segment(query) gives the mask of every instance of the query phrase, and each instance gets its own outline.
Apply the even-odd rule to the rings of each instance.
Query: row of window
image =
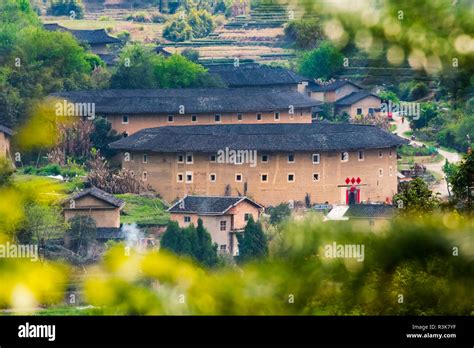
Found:
[[[193,154],[177,154],[177,162],[181,164],[184,163],[189,164],[193,164]],[[349,152],[341,152],[341,162],[345,162],[349,161]],[[320,154],[312,154],[312,160],[313,164],[320,164]],[[295,154],[287,154],[287,163],[295,163]],[[261,163],[269,163],[269,155],[263,154],[261,157]],[[358,151],[358,160],[363,161],[365,157],[364,151]],[[243,164],[242,157],[237,156],[234,164]],[[214,155],[210,155],[209,158],[210,162],[216,162],[218,156]],[[147,163],[148,159],[147,154],[143,154],[143,163]],[[379,151],[379,158],[383,158],[383,151]],[[392,150],[389,151],[389,156],[392,157]]]
[[[216,123],[220,123],[222,118],[222,114],[215,114],[214,117],[214,122]],[[122,124],[129,124],[129,116],[125,115],[123,116],[122,117]],[[274,112],[274,120],[278,122],[281,118],[281,116],[280,112]],[[167,119],[169,124],[174,122],[174,115],[168,115]],[[261,113],[257,113],[255,117],[256,117],[257,122],[262,120],[263,114]],[[191,122],[198,122],[198,115],[191,115]],[[237,114],[237,119],[238,121],[242,121],[244,116],[243,114]],[[293,119],[294,115],[290,113],[290,119]],[[303,116],[303,112],[300,112],[300,116]]]

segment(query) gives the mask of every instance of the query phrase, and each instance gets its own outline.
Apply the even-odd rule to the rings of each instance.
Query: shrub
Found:
[[[184,57],[190,61],[197,63],[199,61],[200,55],[198,51],[197,50],[186,48],[188,49],[183,50],[181,54]]]
[[[195,38],[200,38],[207,37],[215,28],[215,22],[213,16],[205,10],[198,10],[192,9],[187,16],[183,17],[180,15],[174,16],[164,28],[163,35],[166,39],[177,42],[186,41]]]
[[[58,16],[70,16],[72,10],[75,15],[75,19],[82,19],[84,14],[83,4],[78,0],[52,0],[51,5],[47,10],[47,15]]]
[[[322,32],[319,20],[318,18],[306,18],[304,19],[291,21],[285,29],[285,35],[288,41],[294,43],[295,47],[301,49],[312,49],[316,47],[318,42],[322,39]]]

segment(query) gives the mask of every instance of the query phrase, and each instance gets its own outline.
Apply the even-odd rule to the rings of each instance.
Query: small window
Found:
[[[358,154],[358,159],[359,161],[363,161],[364,159],[364,151],[359,151]]]
[[[191,118],[192,123],[193,122],[197,122],[198,118],[197,115],[192,115]]]
[[[193,181],[193,173],[191,172],[186,172],[186,182],[188,183],[192,183]]]
[[[128,132],[123,132],[122,135],[124,138],[128,137]]]
[[[382,177],[383,175],[383,169],[379,169],[379,177]]]
[[[129,122],[129,117],[127,116],[122,116],[122,124],[128,124]]]
[[[292,174],[288,174],[287,180],[289,181],[287,182],[294,182],[295,180],[295,174],[291,173]]]
[[[288,163],[294,163],[295,161],[295,159],[294,154],[288,154],[287,160],[288,158]]]
[[[274,115],[274,119],[275,121],[279,121],[280,119],[280,112],[275,112]]]
[[[180,154],[178,155],[177,156],[177,162],[180,163],[184,163],[184,155]]]
[[[235,156],[234,164],[237,165],[242,165],[243,163],[243,158],[242,154],[237,153]]]
[[[135,171],[130,171],[130,173],[133,177],[135,175],[134,172]]]
[[[389,153],[389,157],[392,157],[392,151],[390,148]]]
[[[363,113],[363,109],[361,108],[357,108],[357,112],[356,110],[357,114],[358,115],[362,115]]]
[[[220,114],[216,114],[215,117],[215,121],[216,123],[220,123],[221,121],[221,115]]]
[[[269,156],[265,154],[264,153],[261,157],[261,162],[264,163],[268,163],[269,159]]]
[[[235,181],[238,182],[242,182],[242,174],[238,173],[239,174],[235,174]]]
[[[143,157],[143,163],[147,163],[147,154],[144,154]]]
[[[383,151],[380,150],[379,153],[379,158],[382,158],[383,156]]]
[[[312,156],[312,160],[313,164],[319,164],[320,162],[320,155],[318,154],[313,154]]]
[[[184,222],[186,223],[190,223],[191,221],[191,217],[189,216],[184,216]]]
[[[227,246],[224,244],[225,245],[220,245],[220,250],[221,252],[225,252],[227,250]]]
[[[370,108],[369,107],[368,112],[370,116],[374,116],[375,114],[375,109],[374,108]]]
[[[213,163],[217,162],[216,161],[216,157],[217,159],[216,155],[210,155],[209,157],[209,161]]]
[[[187,154],[186,157],[186,164],[193,164],[193,155],[191,154]]]
[[[262,114],[261,113],[257,113],[256,118],[257,121],[261,121],[262,119]]]
[[[142,177],[143,177],[143,181],[147,181],[147,172],[143,172]]]
[[[226,231],[227,227],[227,221],[220,221],[220,230],[222,231]]]
[[[319,181],[320,177],[320,174],[318,173],[313,173],[313,182],[315,182]]]
[[[242,114],[238,114],[237,116],[237,120],[240,121],[244,120],[243,119],[243,115]]]
[[[173,115],[169,115],[168,117],[168,121],[169,123],[173,123],[174,121],[174,116]]]
[[[268,182],[268,174],[261,174],[261,182]]]
[[[249,221],[251,216],[253,215],[249,213],[245,213],[244,218],[245,221]]]
[[[177,182],[182,182],[184,181],[184,177],[183,173],[178,173],[177,176]]]
[[[391,165],[389,168],[389,176],[393,176],[393,168]]]
[[[216,182],[216,175],[215,173],[211,173],[209,176],[210,183],[211,182]]]
[[[349,159],[349,153],[347,152],[341,152],[341,162],[347,162]]]

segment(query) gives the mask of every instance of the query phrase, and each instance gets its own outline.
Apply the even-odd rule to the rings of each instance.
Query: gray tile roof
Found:
[[[195,113],[219,113],[230,112],[234,113],[249,112],[267,112],[286,110],[292,105],[295,109],[302,108],[311,108],[322,103],[311,99],[296,91],[282,91],[277,89],[267,88],[256,89],[252,88],[188,88],[186,89],[121,90],[95,90],[64,92],[52,94],[51,96],[66,99],[72,102],[83,103],[95,103],[95,111],[99,114],[119,114],[123,115],[144,114],[179,114],[180,107],[184,105],[184,111],[187,115]]]
[[[228,87],[245,87],[254,86],[277,85],[297,84],[308,80],[287,69],[279,67],[272,67],[267,65],[249,64],[244,64],[236,67],[232,64],[227,64],[223,65],[213,65],[209,66],[209,72],[220,77],[220,78]]]
[[[355,204],[349,206],[349,208],[344,215],[345,217],[354,218],[389,218],[393,216],[396,212],[396,208],[392,205],[378,204]]]
[[[313,92],[317,92],[334,91],[342,87],[347,84],[350,84],[360,89],[361,89],[361,87],[354,83],[348,80],[337,80],[333,82],[325,85],[321,85],[315,82],[311,81],[308,85],[308,89]]]
[[[5,126],[1,125],[0,126],[0,132],[2,132],[6,134],[11,136],[15,134],[15,132],[11,129]]]
[[[66,28],[61,26],[56,23],[52,23],[48,24],[44,24],[44,29],[51,31],[62,31],[69,32],[81,42],[89,44],[109,44],[118,43],[121,41],[114,37],[108,35],[105,29],[87,30],[75,30]]]
[[[240,150],[253,150],[271,152],[306,151],[323,151],[352,150],[374,148],[386,148],[405,144],[407,140],[385,131],[375,126],[344,123],[332,123],[321,122],[309,124],[241,124],[197,126],[173,126],[145,129],[108,145],[113,149],[131,151],[145,151],[171,153],[186,152],[186,151],[195,152],[214,153],[225,148]]]
[[[124,207],[122,206],[126,203],[124,201],[118,198],[113,195],[106,192],[95,187],[94,187],[87,189],[80,192],[76,194],[69,198],[69,200],[74,199],[72,200],[76,200],[85,196],[90,195],[99,199],[109,204],[119,208]]]
[[[337,106],[349,106],[369,96],[375,97],[381,100],[381,98],[376,95],[369,92],[370,91],[361,90],[363,91],[354,92],[336,101],[335,104]]]
[[[175,213],[189,213],[207,215],[219,215],[223,214],[228,210],[242,201],[246,201],[260,208],[264,208],[262,206],[246,197],[215,196],[186,196],[168,209],[168,212]]]

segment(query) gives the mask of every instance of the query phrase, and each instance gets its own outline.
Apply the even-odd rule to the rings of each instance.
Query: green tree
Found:
[[[122,137],[116,131],[112,129],[111,123],[101,116],[93,120],[94,127],[94,131],[90,133],[90,140],[94,148],[100,151],[100,153],[106,157],[106,158],[110,158],[116,154],[116,150],[110,149],[108,145],[113,142],[120,139]]]
[[[403,212],[417,216],[427,214],[433,212],[439,205],[439,198],[435,196],[423,179],[419,178],[416,178],[408,183],[404,189],[393,197],[394,202]]]
[[[196,229],[197,239],[197,245],[195,257],[199,262],[206,266],[211,267],[216,265],[218,261],[217,254],[217,244],[213,243],[210,235],[203,225],[203,221],[199,218],[198,221],[198,225]]]
[[[270,215],[270,223],[274,225],[280,224],[282,222],[290,218],[291,216],[291,211],[288,205],[289,204],[282,203],[275,207],[273,207],[268,209],[268,211]]]
[[[80,255],[84,257],[88,255],[90,245],[96,238],[97,229],[95,220],[89,216],[83,216],[77,215],[69,220],[69,228],[67,234],[70,239],[71,245],[71,250]]]
[[[319,18],[302,18],[304,19],[294,20],[288,23],[288,24],[285,28],[286,39],[294,44],[296,48],[301,49],[314,49],[317,45],[319,41],[323,38],[321,26]]]
[[[250,217],[245,228],[244,232],[241,234],[237,234],[238,244],[239,242],[239,256],[238,258],[239,262],[247,262],[264,258],[268,255],[268,241],[266,236],[263,231],[261,224],[258,222],[254,222],[253,218]]]
[[[63,236],[66,230],[67,226],[62,217],[61,210],[54,206],[36,204],[27,205],[25,212],[25,224],[23,229],[29,232],[37,244],[42,245],[50,239]]]
[[[343,56],[337,48],[327,41],[322,43],[319,47],[309,52],[303,54],[299,61],[299,73],[310,78],[318,78],[327,80],[333,77],[342,68],[343,62]]]
[[[163,31],[163,37],[171,41],[178,42],[187,41],[193,38],[193,31],[190,25],[184,19],[176,18],[166,25]]]
[[[189,236],[189,233],[186,233],[181,229],[176,221],[170,221],[167,226],[166,232],[164,233],[160,242],[160,247],[165,250],[172,252],[178,255],[185,255],[192,256],[192,248]]]
[[[84,9],[82,3],[78,0],[51,0],[51,4],[47,11],[47,15],[58,16],[73,16],[74,19],[82,19],[84,15]]]
[[[453,193],[456,200],[464,204],[465,207],[471,212],[474,205],[474,153],[472,152],[466,156],[448,178],[452,186]]]

